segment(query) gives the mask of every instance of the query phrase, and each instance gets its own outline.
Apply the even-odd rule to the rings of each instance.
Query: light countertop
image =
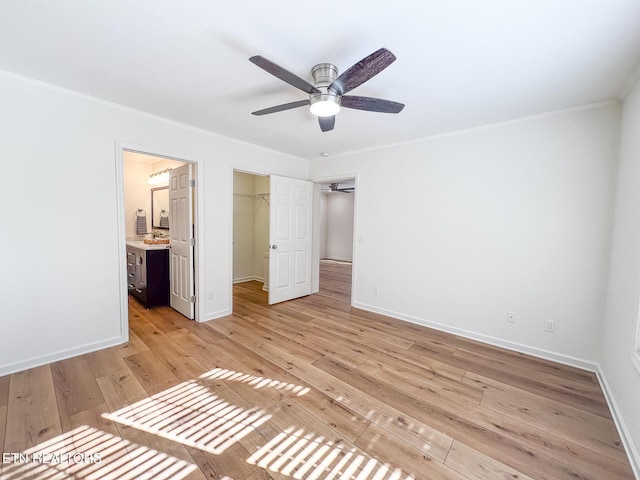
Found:
[[[127,241],[125,245],[135,248],[145,250],[161,250],[170,248],[170,244],[146,244],[142,241]]]

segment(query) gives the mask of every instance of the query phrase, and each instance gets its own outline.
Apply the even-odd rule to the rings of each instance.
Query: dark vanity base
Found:
[[[127,246],[127,252],[129,276],[128,289],[129,294],[140,301],[147,308],[169,305],[170,301],[169,272],[169,249],[155,250],[143,250]]]

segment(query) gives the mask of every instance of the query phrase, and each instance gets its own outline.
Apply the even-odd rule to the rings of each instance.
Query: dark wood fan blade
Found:
[[[327,117],[318,117],[320,127],[323,132],[326,132],[334,129],[335,123],[335,116],[331,116]]]
[[[291,85],[307,93],[321,93],[318,89],[303,79],[263,57],[258,55],[250,57],[249,60],[256,65],[271,74]]]
[[[385,48],[381,48],[363,59],[339,75],[329,87],[329,89],[341,95],[350,91],[368,80],[379,73],[396,60],[394,54]]]
[[[253,115],[262,115],[274,113],[291,109],[303,106],[309,105],[311,101],[307,100],[303,100],[301,101],[292,102],[285,104],[283,104],[252,112]]]
[[[341,106],[343,107],[368,111],[387,113],[399,113],[404,108],[404,104],[392,101],[370,97],[354,96],[343,96],[341,99]]]

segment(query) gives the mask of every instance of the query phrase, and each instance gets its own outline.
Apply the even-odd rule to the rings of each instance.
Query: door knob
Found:
[[[271,248],[275,250],[276,248],[277,250],[277,245],[271,245]]]

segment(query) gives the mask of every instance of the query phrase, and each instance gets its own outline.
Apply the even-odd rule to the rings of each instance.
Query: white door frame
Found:
[[[357,228],[358,222],[357,222],[359,182],[358,174],[354,172],[335,175],[310,178],[316,184],[320,184],[338,182],[348,179],[354,179],[355,184],[354,197],[354,218],[353,233],[352,256],[352,276],[350,302],[351,306],[354,306],[355,293],[356,289],[356,279],[355,270],[357,263],[357,243],[358,233]],[[319,233],[320,225],[319,204],[320,206],[320,189],[316,189],[318,212],[314,211],[313,224],[313,231]],[[317,268],[317,271],[311,274],[319,277],[319,266],[320,248],[319,241],[314,241],[313,249],[315,254],[313,255],[314,263],[313,267]]]
[[[195,232],[196,246],[194,253],[195,292],[196,296],[195,321],[200,321],[200,318],[204,318],[204,294],[203,289],[204,283],[203,270],[199,268],[200,258],[204,258],[204,241],[202,232],[204,232],[203,195],[204,162],[192,160],[186,155],[146,145],[135,144],[130,142],[116,141],[115,145],[117,232],[118,239],[119,279],[119,284],[121,336],[123,341],[128,341],[129,335],[128,296],[126,262],[126,225],[124,195],[124,164],[123,151],[128,151],[175,160],[195,165],[196,192],[195,199]]]

